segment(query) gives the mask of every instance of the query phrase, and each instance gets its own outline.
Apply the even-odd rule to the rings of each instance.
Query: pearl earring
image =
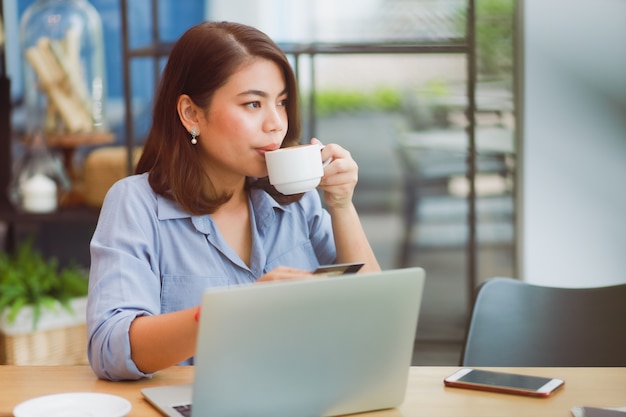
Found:
[[[198,129],[194,127],[190,133],[192,137],[191,138],[191,143],[192,145],[196,145],[197,143],[197,137],[199,134]]]

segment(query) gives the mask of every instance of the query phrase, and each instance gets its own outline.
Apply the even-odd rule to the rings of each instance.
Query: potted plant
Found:
[[[88,281],[86,272],[74,264],[60,269],[55,258],[46,259],[34,249],[31,242],[25,242],[12,254],[0,252],[0,363],[9,364],[72,364],[85,361],[86,354],[85,313]]]

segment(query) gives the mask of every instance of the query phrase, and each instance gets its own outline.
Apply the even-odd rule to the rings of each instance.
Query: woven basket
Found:
[[[85,318],[86,298],[76,298],[70,304],[74,313],[68,312],[60,306],[51,311],[44,310],[36,329],[32,330],[32,309],[28,307],[23,308],[14,323],[8,324],[4,315],[0,323],[0,364],[15,365],[74,365],[87,363],[87,340]]]
[[[87,349],[86,324],[43,331],[37,331],[32,333],[10,336],[5,335],[0,333],[0,363],[8,365],[70,365],[87,364]]]
[[[128,175],[127,161],[128,155],[126,147],[118,146],[105,147],[92,151],[85,160],[84,169],[83,195],[86,203],[95,207],[101,207],[105,196],[110,187],[117,181]],[[135,167],[141,155],[142,148],[138,147],[133,149],[133,157]]]

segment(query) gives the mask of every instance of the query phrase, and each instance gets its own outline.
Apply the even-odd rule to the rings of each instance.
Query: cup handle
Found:
[[[332,161],[333,160],[332,157],[324,161],[323,160],[322,167],[324,168],[328,166]],[[325,148],[325,145],[320,145],[320,151]]]

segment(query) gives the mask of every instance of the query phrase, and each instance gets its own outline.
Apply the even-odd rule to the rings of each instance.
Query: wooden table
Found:
[[[571,417],[570,410],[574,406],[626,407],[626,368],[497,368],[499,370],[565,379],[565,387],[548,399],[517,396],[444,387],[442,379],[455,371],[457,367],[411,367],[405,402],[399,408],[363,414],[369,417],[403,417],[422,416],[471,417],[532,416]],[[88,366],[0,366],[0,417],[10,417],[15,406],[21,402],[38,396],[66,392],[104,392],[124,397],[133,404],[129,416],[161,416],[158,412],[144,400],[139,390],[148,386],[189,383],[193,377],[193,367],[174,367],[156,374],[153,378],[130,382],[113,382],[98,380]]]

